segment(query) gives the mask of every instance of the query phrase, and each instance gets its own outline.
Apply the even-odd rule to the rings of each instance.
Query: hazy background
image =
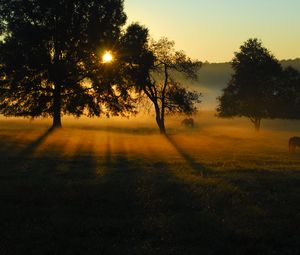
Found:
[[[265,47],[269,48],[278,59],[292,59],[300,57],[300,35],[299,31],[300,17],[299,13],[300,7],[300,0],[186,0],[125,0],[125,10],[128,16],[128,23],[137,21],[145,25],[150,29],[150,33],[156,40],[163,36],[175,41],[178,49],[182,49],[189,55],[202,61],[217,62],[227,62],[231,60],[234,52],[238,50],[239,46],[245,41],[250,38],[256,37],[261,39],[264,43]]]
[[[156,40],[164,36],[175,41],[177,49],[183,50],[191,57],[205,62],[199,73],[199,81],[195,82],[188,81],[181,77],[177,77],[182,83],[203,93],[201,111],[214,111],[217,105],[216,97],[220,96],[230,77],[232,71],[229,63],[240,46],[249,38],[258,38],[262,40],[264,46],[269,49],[276,58],[282,61],[283,66],[292,66],[300,71],[300,33],[298,33],[300,21],[300,0],[294,0],[182,0],[125,0],[125,10],[128,16],[128,24],[138,22],[149,28],[150,35]]]
[[[231,66],[229,62],[223,63],[211,63],[205,62],[199,72],[199,80],[194,82],[187,80],[181,76],[177,76],[178,80],[186,86],[202,92],[202,103],[200,107],[202,111],[215,111],[217,104],[217,97],[222,94],[222,89],[226,87],[227,83],[230,79],[232,72]],[[291,60],[286,60],[280,61],[283,67],[291,66],[296,69],[300,71],[300,59],[295,59]]]

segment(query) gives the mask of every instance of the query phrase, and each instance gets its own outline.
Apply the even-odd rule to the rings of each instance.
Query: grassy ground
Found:
[[[169,130],[169,137],[160,136],[153,126],[129,127],[122,123],[101,125],[69,124],[61,131],[47,132],[47,125],[14,120],[1,120],[0,125],[0,255],[23,254],[29,255],[58,254],[156,254],[300,254],[300,248],[300,152],[293,155],[288,154],[287,145],[288,138],[296,133],[286,130],[266,131],[256,134],[242,124],[213,123],[190,131],[177,127]]]

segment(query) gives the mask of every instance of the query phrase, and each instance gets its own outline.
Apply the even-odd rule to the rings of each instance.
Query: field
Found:
[[[289,155],[287,145],[289,137],[300,134],[299,122],[273,121],[265,122],[261,133],[255,133],[247,120],[220,120],[208,115],[201,115],[196,119],[197,125],[194,129],[183,128],[178,117],[168,121],[168,136],[160,136],[153,122],[143,118],[124,120],[115,119],[109,120],[64,120],[64,129],[48,132],[49,121],[33,121],[14,119],[0,119],[0,255],[21,254],[27,255],[62,254],[66,255],[87,254],[153,254],[157,255],[192,254],[300,254],[300,151]]]

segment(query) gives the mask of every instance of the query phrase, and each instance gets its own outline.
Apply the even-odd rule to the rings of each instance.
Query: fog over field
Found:
[[[63,118],[63,128],[50,132],[51,119],[0,118],[0,160],[1,164],[0,179],[0,196],[3,206],[0,210],[1,224],[6,247],[10,247],[11,254],[19,254],[30,249],[30,254],[46,254],[49,250],[56,254],[73,254],[67,247],[71,247],[81,254],[98,254],[99,250],[109,254],[165,254],[176,249],[181,254],[248,254],[271,254],[275,248],[281,254],[297,254],[299,240],[300,150],[293,154],[288,153],[288,138],[300,134],[300,121],[267,120],[262,122],[262,131],[255,132],[249,120],[244,118],[230,119],[215,118],[214,112],[200,110],[194,118],[195,128],[186,128],[181,125],[182,116],[167,117],[167,135],[160,135],[153,114],[142,114],[129,118]]]
[[[145,158],[152,160],[158,156],[167,161],[175,159],[188,166],[191,162],[209,169],[244,169],[273,170],[285,168],[299,170],[299,151],[294,155],[288,154],[288,141],[289,137],[300,134],[300,121],[267,120],[262,123],[262,129],[260,133],[255,132],[249,120],[244,118],[236,119],[220,119],[215,117],[213,112],[201,112],[195,117],[195,128],[186,128],[181,125],[182,116],[174,116],[167,119],[167,126],[168,136],[161,136],[152,115],[139,115],[131,119],[121,118],[104,118],[92,119],[84,118],[76,119],[68,117],[63,118],[64,129],[48,133],[46,132],[51,125],[51,121],[46,119],[40,119],[32,121],[14,118],[0,119],[0,137],[3,146],[1,150],[8,154],[17,155],[31,143],[34,144],[34,150],[30,152],[34,155],[43,155],[53,150],[59,155],[72,156],[79,150],[84,154],[90,152],[96,157],[102,157],[107,154],[108,148],[111,154],[122,154]]]
[[[199,72],[199,81],[195,82],[188,81],[181,77],[180,81],[187,86],[191,86],[196,89],[203,93],[202,102],[201,108],[205,110],[215,110],[217,103],[216,98],[222,94],[222,89],[226,87],[226,85],[230,78],[232,71],[230,63],[209,63],[205,62]],[[292,60],[285,60],[281,61],[282,66],[286,67],[290,66],[300,71],[300,59],[296,59]]]

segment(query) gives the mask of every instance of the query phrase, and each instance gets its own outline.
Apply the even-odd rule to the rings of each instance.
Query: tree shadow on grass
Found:
[[[74,126],[74,128],[85,130],[97,131],[113,133],[122,134],[147,135],[158,134],[159,132],[156,127],[151,128],[147,127],[134,127],[136,128],[130,127],[122,127],[109,125],[105,126],[88,126],[82,125],[84,126]]]
[[[208,251],[213,248],[208,242],[212,236],[222,238],[223,226],[218,225],[215,219],[202,211],[203,206],[188,189],[187,185],[171,174],[165,162],[151,162],[137,156],[125,153],[112,155],[109,141],[106,146],[107,150],[103,158],[106,170],[98,187],[97,196],[100,203],[97,210],[98,216],[94,225],[98,227],[98,243],[89,243],[90,251],[96,252],[96,247],[101,248],[102,253],[117,254],[192,254],[194,252]],[[223,239],[213,250],[221,251],[225,245]]]
[[[221,183],[210,184],[208,179],[198,178],[197,186],[184,182],[172,173],[176,165],[152,158],[147,158],[127,153],[121,148],[122,153],[116,153],[108,138],[105,152],[97,156],[88,143],[79,145],[71,158],[65,158],[62,154],[51,157],[40,155],[33,160],[32,169],[38,171],[41,165],[47,169],[37,180],[33,174],[23,182],[2,182],[0,186],[0,197],[3,205],[0,211],[1,240],[5,240],[5,247],[0,249],[3,254],[66,254],[102,254],[135,255],[145,254],[149,255],[182,254],[191,255],[200,254],[270,254],[275,246],[266,239],[259,241],[255,236],[259,230],[249,224],[250,230],[243,225],[246,217],[240,216],[242,223],[240,227],[234,220],[240,213],[245,211],[245,202],[239,193],[224,189],[217,189]],[[100,177],[96,176],[98,167],[105,169]],[[65,164],[67,173],[61,175],[62,164]],[[248,214],[252,221],[257,220],[254,214]],[[239,207],[235,208],[232,202],[237,200]]]
[[[111,149],[110,138],[108,137],[106,144],[106,148],[104,156],[104,161],[106,166],[111,166],[112,160]]]
[[[90,142],[86,143],[88,144],[78,144],[78,145],[72,157],[66,160],[68,164],[67,169],[62,168],[61,166],[60,169],[59,174],[65,178],[69,180],[76,181],[91,180],[96,178],[97,176],[97,164],[96,159],[91,146]]]
[[[208,170],[202,165],[195,161],[195,159],[191,156],[177,144],[177,142],[170,136],[166,134],[165,137],[170,144],[175,148],[178,153],[187,163],[192,169],[199,173],[200,173],[200,175],[204,177],[208,174]]]
[[[1,188],[0,197],[3,202],[3,208],[0,209],[0,225],[2,232],[0,235],[0,251],[3,250],[2,254],[45,254],[49,253],[54,254],[85,254],[89,254],[89,245],[93,245],[94,237],[90,231],[96,231],[97,227],[94,220],[97,216],[99,188],[94,182],[96,169],[95,159],[91,152],[85,147],[78,147],[74,154],[71,158],[61,154],[61,150],[55,144],[47,151],[31,159],[24,159],[24,162],[27,166],[26,174],[18,174],[6,180],[1,182]],[[28,152],[28,156],[42,143],[46,136],[42,136]],[[1,247],[3,242],[6,243],[6,247]],[[17,211],[16,208],[23,208]]]
[[[53,130],[49,129],[45,131],[45,132],[32,142],[28,144],[25,148],[20,151],[17,146],[20,141],[18,139],[12,142],[10,146],[5,149],[10,151],[4,151],[1,156],[2,160],[1,161],[1,174],[2,174],[8,177],[7,172],[10,175],[14,176],[20,172],[20,170],[24,172],[25,171],[27,171],[30,166],[33,162],[34,161],[31,157],[36,151],[39,147],[52,132]]]
[[[140,200],[144,208],[144,226],[148,233],[148,244],[154,254],[218,254],[227,249],[226,244],[231,237],[232,233],[226,229],[219,218],[207,210],[207,206],[203,200],[192,190],[190,186],[181,179],[172,174],[174,165],[163,162],[165,161],[143,162],[142,157],[140,160],[149,170],[144,172],[140,182],[139,195]]]
[[[19,153],[19,156],[23,158],[26,158],[32,155],[37,149],[45,140],[50,134],[54,132],[54,129],[50,128],[51,129],[47,129],[46,132],[45,132],[34,141],[31,143],[23,150]]]
[[[11,135],[7,136],[1,136],[0,139],[1,144],[0,151],[0,156],[9,156],[12,154],[16,153],[18,146],[19,148],[20,140],[22,140],[23,139],[26,133],[27,132],[18,132],[18,134]]]

